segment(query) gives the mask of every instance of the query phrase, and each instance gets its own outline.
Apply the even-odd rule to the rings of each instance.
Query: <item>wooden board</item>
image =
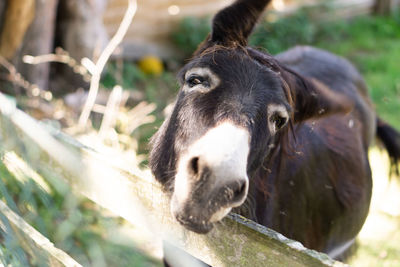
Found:
[[[124,218],[135,226],[145,229],[153,234],[155,238],[162,238],[172,244],[183,249],[203,261],[213,266],[345,266],[344,264],[334,261],[324,254],[304,248],[300,243],[286,238],[280,234],[238,215],[232,214],[219,223],[208,235],[201,235],[188,231],[179,225],[170,214],[168,197],[162,192],[160,187],[147,172],[141,172],[139,177],[126,170],[116,167],[110,159],[104,157],[61,132],[45,128],[33,119],[15,107],[14,103],[0,93],[0,141],[7,150],[15,152],[27,162],[45,178],[49,180],[56,188],[68,184],[76,191],[92,200],[101,206]]]
[[[50,266],[55,267],[59,266],[78,267],[82,267],[75,260],[63,251],[57,248],[45,237],[37,231],[9,208],[4,202],[0,200],[0,213],[2,216],[0,220],[0,227],[2,231],[9,235],[12,235],[17,237],[19,245],[29,254],[34,264],[40,266]]]

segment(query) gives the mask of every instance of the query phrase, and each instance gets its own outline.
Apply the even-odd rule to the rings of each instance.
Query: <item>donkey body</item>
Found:
[[[305,246],[327,253],[336,258],[348,248],[361,228],[368,213],[372,187],[371,174],[367,153],[369,144],[375,136],[376,118],[367,95],[367,89],[361,76],[349,62],[325,51],[309,47],[296,47],[276,56],[280,64],[284,64],[302,76],[312,80],[320,86],[329,85],[329,89],[344,95],[354,103],[354,107],[349,113],[335,113],[320,117],[314,117],[293,126],[294,135],[288,137],[290,152],[276,154],[264,164],[268,169],[260,168],[254,180],[249,195],[255,198],[255,215],[253,219],[294,239],[302,241]]]
[[[400,134],[376,117],[367,93],[366,85],[357,70],[347,61],[330,53],[312,47],[296,47],[275,57],[247,46],[247,39],[262,11],[269,1],[253,0],[238,0],[214,16],[212,32],[195,53],[192,60],[180,71],[179,79],[182,86],[173,111],[153,138],[153,145],[150,157],[150,166],[156,178],[171,195],[171,211],[179,222],[188,229],[200,233],[206,233],[232,209],[258,222],[302,243],[307,247],[328,253],[337,259],[350,247],[368,215],[372,184],[367,151],[377,131],[389,152],[393,164],[397,164],[400,157]]]

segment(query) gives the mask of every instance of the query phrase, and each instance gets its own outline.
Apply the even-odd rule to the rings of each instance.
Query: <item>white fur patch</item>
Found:
[[[276,104],[269,104],[267,109],[268,121],[268,126],[271,134],[275,134],[278,130],[276,127],[276,125],[270,121],[271,116],[275,115],[273,114],[278,114],[278,115],[286,120],[286,122],[288,121],[289,117],[288,111],[284,105]]]
[[[247,159],[250,148],[250,137],[247,130],[237,126],[230,122],[224,122],[209,130],[199,139],[189,147],[187,151],[179,160],[177,168],[177,173],[175,179],[174,202],[183,203],[189,199],[193,180],[189,180],[188,168],[190,159],[198,157],[200,166],[205,164],[213,173],[213,177],[217,178],[213,181],[208,182],[213,183],[212,187],[215,188],[225,184],[230,180],[241,180],[246,182],[246,195],[248,188],[247,165]],[[243,203],[235,203],[236,207]]]
[[[187,80],[190,76],[194,75],[199,76],[208,81],[209,82],[209,86],[204,86],[201,84],[199,84],[195,86],[190,88],[189,86],[185,85],[184,85],[183,89],[187,91],[195,90],[199,90],[201,92],[206,92],[210,91],[214,89],[220,84],[220,80],[218,76],[212,72],[209,68],[203,67],[196,67],[189,70],[185,73],[185,80]]]

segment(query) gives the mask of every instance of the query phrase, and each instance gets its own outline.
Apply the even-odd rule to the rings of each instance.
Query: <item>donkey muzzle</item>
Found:
[[[249,150],[249,134],[247,130],[228,122],[224,122],[209,130],[188,148],[186,153],[179,160],[171,205],[172,212],[179,222],[187,228],[196,232],[208,232],[213,227],[209,225],[220,220],[234,207],[240,206],[245,200],[248,192],[247,161]]]

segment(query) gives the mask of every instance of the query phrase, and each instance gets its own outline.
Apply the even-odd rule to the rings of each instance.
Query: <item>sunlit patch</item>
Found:
[[[389,159],[386,153],[376,147],[372,147],[369,151],[369,161],[371,165],[373,177],[373,188],[371,204],[369,213],[365,223],[358,236],[358,241],[359,247],[356,254],[349,262],[351,266],[376,266],[383,261],[390,266],[400,266],[397,260],[399,233],[400,199],[400,186],[398,181],[394,177],[390,180],[388,174],[390,163]]]
[[[277,10],[279,11],[283,11],[285,7],[285,4],[283,0],[275,0],[273,1],[272,2],[272,7]]]
[[[169,14],[174,16],[179,14],[180,12],[180,10],[179,6],[176,5],[172,5],[168,7],[168,12]]]

